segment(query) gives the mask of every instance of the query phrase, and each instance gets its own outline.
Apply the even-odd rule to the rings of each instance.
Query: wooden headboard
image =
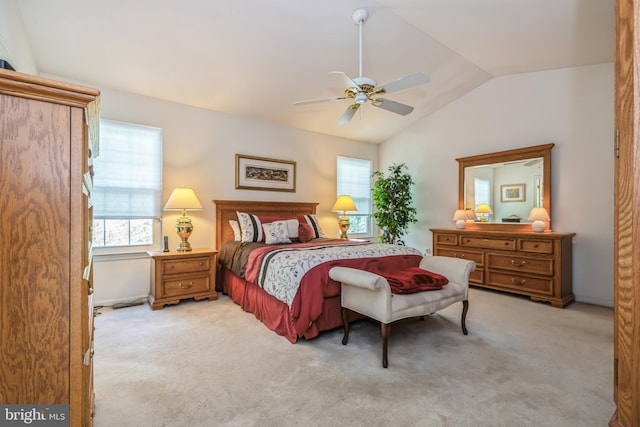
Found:
[[[257,215],[273,216],[277,215],[288,216],[292,216],[308,214],[315,214],[318,203],[314,202],[285,202],[263,201],[217,200],[213,200],[215,207],[215,217],[216,249],[219,250],[224,242],[234,239],[234,235],[228,221],[237,218],[236,211],[246,212]]]

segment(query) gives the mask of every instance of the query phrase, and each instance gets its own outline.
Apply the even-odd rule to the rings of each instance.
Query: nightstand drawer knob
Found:
[[[179,285],[181,289],[188,289],[192,287],[193,286],[193,282],[192,281],[187,284],[181,282]]]

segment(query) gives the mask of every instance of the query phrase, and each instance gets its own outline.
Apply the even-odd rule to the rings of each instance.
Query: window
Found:
[[[479,178],[475,177],[474,180],[474,201],[475,203],[474,210],[481,204],[489,204],[491,207],[491,182],[487,179]]]
[[[371,211],[371,186],[372,162],[368,160],[344,157],[337,157],[337,196],[345,194],[351,196],[358,210],[347,214],[350,221],[349,235],[371,236],[372,232]]]
[[[102,119],[100,123],[100,154],[94,161],[94,184],[91,198],[94,206],[93,246],[97,248],[118,247],[135,247],[139,250],[146,250],[145,246],[151,247],[159,245],[160,219],[162,212],[162,129]]]

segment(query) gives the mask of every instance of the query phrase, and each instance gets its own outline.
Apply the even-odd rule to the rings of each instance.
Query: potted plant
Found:
[[[412,205],[412,199],[411,188],[414,183],[410,175],[406,172],[407,166],[403,163],[399,165],[394,164],[388,168],[388,177],[379,171],[375,171],[372,175],[375,180],[372,191],[375,208],[373,216],[380,230],[379,241],[385,243],[404,245],[404,241],[400,239],[406,232],[410,224],[417,221],[416,215],[417,211]]]

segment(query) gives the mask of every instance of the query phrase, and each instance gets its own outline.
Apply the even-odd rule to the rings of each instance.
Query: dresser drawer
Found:
[[[467,247],[484,248],[492,249],[509,250],[516,250],[516,239],[514,238],[484,237],[471,237],[463,236],[461,239],[461,246]]]
[[[552,254],[554,245],[552,241],[548,240],[519,239],[518,240],[518,250],[521,251],[540,253],[548,254]]]
[[[553,287],[553,279],[551,278],[536,277],[514,274],[505,273],[491,270],[487,270],[487,274],[486,281],[487,285],[509,289],[517,291],[531,291],[544,294],[551,295]]]
[[[480,285],[484,283],[484,269],[482,268],[475,268],[477,269],[469,273],[469,282],[473,284],[480,284]]]
[[[460,250],[460,248],[436,248],[436,255],[471,260],[476,263],[476,267],[480,267],[484,265],[484,253],[465,250]]]
[[[164,297],[175,296],[180,296],[193,293],[209,291],[210,287],[209,276],[192,277],[188,277],[180,279],[166,280],[163,282],[164,290]]]
[[[457,245],[458,243],[458,236],[455,234],[443,234],[439,233],[434,236],[436,245]]]
[[[209,271],[210,267],[209,260],[211,259],[208,257],[201,257],[197,258],[194,258],[178,260],[167,260],[162,262],[162,274],[175,274],[188,272],[205,271]]]
[[[494,268],[529,273],[553,276],[553,268],[554,264],[553,259],[549,259],[528,257],[515,256],[507,254],[489,253],[487,255],[487,266],[492,269]]]

